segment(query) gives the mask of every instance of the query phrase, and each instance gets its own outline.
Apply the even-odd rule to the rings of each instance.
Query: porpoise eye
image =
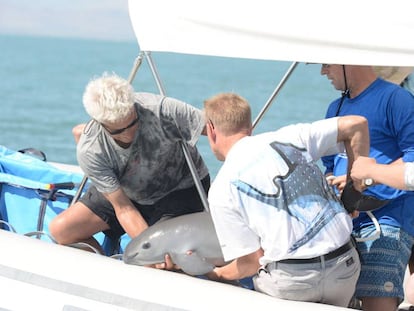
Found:
[[[149,242],[145,242],[142,246],[143,249],[149,249],[151,247],[151,243]]]

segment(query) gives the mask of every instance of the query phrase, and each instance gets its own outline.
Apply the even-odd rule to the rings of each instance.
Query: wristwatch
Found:
[[[363,180],[364,185],[368,187],[373,185],[374,182],[372,178],[368,178]]]

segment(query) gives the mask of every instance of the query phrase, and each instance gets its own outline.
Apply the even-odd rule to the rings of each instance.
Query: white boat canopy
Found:
[[[345,1],[311,0],[291,0],[287,1],[267,0],[244,1],[224,0],[195,1],[191,0],[155,0],[145,1],[129,0],[130,17],[141,51],[156,51],[256,59],[317,63],[389,66],[414,66],[414,20],[412,16],[412,0],[374,1],[349,0]]]

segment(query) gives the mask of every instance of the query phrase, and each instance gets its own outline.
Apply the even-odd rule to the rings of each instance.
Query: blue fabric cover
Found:
[[[76,187],[72,190],[59,190],[56,194],[54,200],[47,199],[50,194],[49,185],[54,183],[71,182],[78,184],[82,181],[83,174],[69,172],[58,169],[46,162],[40,160],[32,156],[11,150],[3,146],[0,146],[0,216],[2,220],[10,224],[17,233],[24,234],[35,231],[42,231],[49,234],[48,225],[54,217],[68,207],[78,188]],[[46,203],[44,207],[44,211],[41,211],[42,200]],[[9,226],[3,224],[3,229],[12,230]],[[46,234],[40,238],[49,240]]]

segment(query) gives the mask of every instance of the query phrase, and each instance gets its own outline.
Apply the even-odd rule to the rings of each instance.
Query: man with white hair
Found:
[[[186,144],[205,191],[209,191],[210,179],[207,168],[195,145],[199,137],[205,129],[205,123],[202,111],[176,99],[149,93],[135,93],[129,82],[119,76],[105,74],[87,84],[83,99],[84,107],[92,119],[84,128],[77,145],[77,158],[80,166],[92,184],[80,200],[57,216],[50,224],[50,231],[55,240],[61,244],[85,242],[96,248],[101,248],[92,235],[101,231],[113,239],[117,239],[126,232],[132,239],[161,218],[202,211],[204,207],[182,149],[182,143]]]

